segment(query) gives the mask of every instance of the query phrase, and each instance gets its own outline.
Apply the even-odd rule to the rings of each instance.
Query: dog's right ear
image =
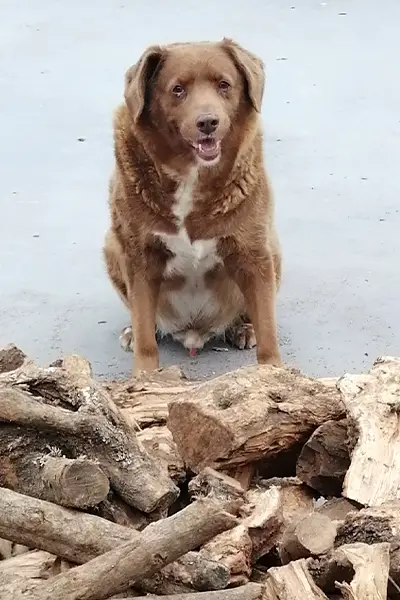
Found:
[[[134,121],[137,122],[141,115],[145,107],[148,88],[159,67],[164,55],[164,50],[159,46],[150,46],[144,53],[137,63],[128,69],[125,76],[125,101]]]

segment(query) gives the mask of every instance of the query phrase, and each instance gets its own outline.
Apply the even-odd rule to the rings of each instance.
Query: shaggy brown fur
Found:
[[[116,110],[114,125],[116,167],[110,185],[111,227],[106,238],[104,253],[110,278],[131,313],[132,329],[128,328],[122,341],[129,345],[131,336],[135,357],[135,371],[158,368],[158,351],[155,333],[157,326],[166,333],[170,333],[190,349],[200,348],[211,336],[227,331],[232,342],[241,347],[250,347],[257,342],[258,363],[280,364],[275,317],[275,300],[280,278],[280,249],[274,226],[273,201],[263,164],[261,128],[259,118],[264,86],[263,64],[258,58],[230,40],[217,43],[177,44],[150,47],[126,74],[125,103]]]

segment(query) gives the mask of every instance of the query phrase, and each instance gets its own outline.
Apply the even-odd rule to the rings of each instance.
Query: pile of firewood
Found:
[[[167,596],[171,600],[371,600],[400,599],[400,358],[378,359],[368,374],[316,380],[290,368],[246,367],[203,383],[190,382],[174,367],[124,382],[100,382],[93,379],[89,362],[78,356],[69,356],[41,369],[12,344],[0,351],[0,600],[100,600],[110,598],[131,598],[153,594]]]

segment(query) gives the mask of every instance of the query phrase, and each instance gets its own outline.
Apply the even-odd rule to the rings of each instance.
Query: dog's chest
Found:
[[[180,184],[175,194],[175,203],[173,207],[173,212],[179,224],[178,234],[158,234],[169,250],[175,255],[168,260],[165,271],[166,277],[177,275],[183,276],[189,279],[196,279],[197,281],[204,276],[204,274],[214,268],[221,260],[217,253],[217,241],[213,239],[191,241],[187,233],[184,223],[185,219],[190,213],[193,207],[193,196],[197,178],[197,169],[193,169],[185,181]]]

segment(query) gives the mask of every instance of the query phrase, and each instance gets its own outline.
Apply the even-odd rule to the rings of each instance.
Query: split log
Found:
[[[344,522],[347,517],[349,513],[355,513],[359,511],[359,508],[346,499],[344,498],[331,498],[320,506],[316,508],[316,512],[320,514],[325,515],[331,519],[335,524],[339,526]]]
[[[128,381],[110,381],[103,383],[103,387],[111,396],[116,405],[120,407],[121,411],[132,426],[138,429],[143,429],[153,426],[165,425],[168,417],[168,403],[174,399],[181,397],[183,393],[189,391],[197,385],[188,381],[180,368],[173,366],[148,373],[143,373]]]
[[[296,474],[302,481],[326,497],[331,496],[339,496],[342,491],[343,481],[350,464],[350,458],[347,443],[347,420],[335,421],[330,420],[318,427],[304,446],[297,461]]]
[[[148,454],[159,463],[169,477],[178,485],[183,483],[186,478],[186,473],[183,461],[178,452],[177,447],[173,439],[172,434],[166,426],[149,427],[137,433],[137,439],[143,446]]]
[[[340,379],[338,383],[348,415],[350,437],[354,437],[357,441],[351,456],[351,463],[344,481],[343,495],[348,498],[366,506],[375,506],[398,499],[400,495],[400,438],[399,415],[400,358],[386,357],[376,360],[368,375],[347,375]]]
[[[312,491],[306,486],[296,477],[276,478],[257,480],[257,486],[263,490],[267,490],[273,487],[279,490],[280,498],[280,502],[282,513],[282,524],[283,528],[287,528],[294,519],[311,514],[314,510],[314,497]]]
[[[239,481],[223,473],[216,471],[209,467],[207,467],[190,481],[188,486],[189,496],[192,499],[197,499],[203,497],[207,497],[222,501],[239,502],[243,502],[245,493]]]
[[[282,524],[281,508],[279,500],[279,492],[275,487],[267,491],[253,490],[252,495],[248,494],[249,504],[243,506],[241,512],[247,515],[238,526],[217,536],[200,549],[200,554],[207,558],[221,563],[227,566],[230,572],[230,584],[241,585],[248,582],[252,571],[252,565],[262,556],[270,551],[274,546]]]
[[[208,465],[218,469],[225,469],[262,459],[271,461],[278,455],[307,440],[316,427],[330,419],[338,420],[344,416],[344,409],[338,390],[326,386],[291,369],[268,366],[251,366],[240,369],[199,385],[188,394],[170,403],[168,424],[185,464],[196,473]]]
[[[0,574],[9,573],[29,579],[47,579],[54,575],[54,569],[55,563],[59,560],[56,556],[44,551],[31,551],[26,553],[9,558],[0,562]]]
[[[99,466],[93,462],[83,458],[75,459],[64,458],[62,449],[54,445],[50,446],[48,440],[44,439],[40,432],[32,431],[6,424],[0,424],[0,486],[9,488],[21,493],[69,507],[84,508],[94,506],[106,498],[109,491],[109,480]]]
[[[137,580],[146,576],[148,577],[187,552],[201,545],[218,533],[235,525],[236,519],[221,508],[219,504],[209,500],[199,500],[173,516],[151,525],[142,533],[140,542],[131,541],[94,559],[86,564],[59,575],[46,582],[34,586],[28,585],[21,588],[19,581],[12,600],[103,600],[126,589]]]
[[[374,544],[355,543],[341,546],[335,550],[329,555],[321,559],[309,562],[308,568],[317,585],[329,594],[335,587],[341,590],[342,597],[348,600],[386,600],[387,594],[389,570],[389,553],[390,545],[386,543]]]
[[[326,515],[315,513],[296,520],[288,527],[283,535],[279,545],[279,552],[283,565],[298,559],[327,554],[333,547],[337,531],[336,525]]]
[[[381,506],[362,509],[356,513],[349,513],[344,522],[338,529],[335,546],[339,547],[345,544],[363,543],[368,544],[390,543],[390,575],[396,585],[400,587],[400,502],[392,502]],[[393,597],[400,598],[400,593],[392,595]]]
[[[265,586],[265,597],[269,600],[327,600],[327,596],[315,584],[307,568],[306,560],[302,559],[291,563],[282,567],[274,567],[268,570],[269,577],[266,581]]]
[[[179,594],[171,595],[164,595],[162,600],[262,600],[263,596],[263,586],[255,583],[248,583],[248,584],[231,589],[198,593]],[[156,600],[156,596],[147,595],[147,596],[139,597],[139,600]]]
[[[179,494],[179,490],[165,473],[141,448],[132,430],[103,388],[92,379],[90,365],[84,358],[71,356],[61,360],[60,366],[41,369],[28,360],[18,369],[0,374],[0,421],[39,431],[51,442],[65,449],[64,454],[69,458],[78,458],[83,455],[97,462],[110,481],[112,486],[127,503],[145,512],[170,506]]]
[[[131,540],[140,542],[142,534],[132,529],[118,525],[96,516],[63,508],[59,506],[16,493],[4,488],[0,488],[0,536],[28,546],[49,552],[71,562],[83,564]],[[216,586],[226,587],[229,581],[229,571],[224,565],[218,564],[194,553],[189,553],[167,567],[151,578],[138,582],[140,589],[152,593],[160,593],[212,589]]]

